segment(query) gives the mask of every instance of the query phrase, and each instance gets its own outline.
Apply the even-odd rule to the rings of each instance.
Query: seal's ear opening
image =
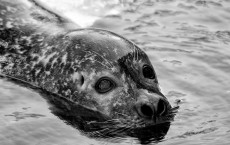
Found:
[[[80,80],[81,84],[80,82],[81,86],[84,84],[84,76],[82,75]]]

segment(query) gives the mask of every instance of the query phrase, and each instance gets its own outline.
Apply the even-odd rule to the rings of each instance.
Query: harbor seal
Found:
[[[84,122],[81,128],[89,131],[102,130],[108,134],[108,130],[111,130],[110,135],[119,130],[123,133],[133,136],[150,128],[162,124],[168,124],[173,118],[175,114],[176,108],[171,107],[165,96],[161,93],[155,71],[146,53],[131,41],[119,35],[109,31],[95,28],[77,29],[69,25],[70,21],[66,20],[60,16],[47,10],[34,1],[28,1],[22,0],[13,2],[9,1],[1,0],[0,27],[0,39],[1,43],[6,45],[0,45],[0,70],[1,76],[26,83],[36,87],[53,96],[52,103],[59,107],[78,112],[77,116]],[[73,124],[73,120],[69,119],[63,114],[59,115]],[[80,110],[84,108],[86,112]],[[154,131],[147,131],[148,133]]]

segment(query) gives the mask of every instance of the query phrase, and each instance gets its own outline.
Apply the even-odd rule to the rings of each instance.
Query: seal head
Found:
[[[66,46],[67,58],[67,64],[71,62],[70,68],[75,68],[68,76],[70,76],[68,84],[71,85],[66,88],[71,88],[70,92],[75,92],[67,95],[71,101],[79,103],[85,107],[102,113],[109,117],[112,120],[122,126],[126,126],[130,128],[144,127],[158,124],[170,121],[174,117],[173,110],[166,98],[160,91],[155,71],[147,55],[138,47],[132,42],[118,35],[108,31],[97,29],[81,29],[70,32],[65,35]],[[57,89],[63,91],[58,93],[62,95],[68,94],[64,88]],[[91,124],[96,124],[96,122],[92,121]]]

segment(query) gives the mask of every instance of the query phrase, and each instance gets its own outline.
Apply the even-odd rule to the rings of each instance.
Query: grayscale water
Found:
[[[157,144],[164,145],[230,145],[230,27],[230,0],[134,0],[70,0],[66,2],[62,1],[48,0],[42,0],[51,8],[72,20],[81,27],[95,27],[110,30],[119,34],[133,41],[147,53],[157,73],[162,91],[167,97],[172,105],[179,104],[180,108],[165,138]],[[39,94],[28,89],[4,80],[0,79],[0,145],[108,145],[113,144],[130,145],[139,144],[138,140],[134,138],[126,138],[121,139],[117,138],[106,140],[107,139],[88,138],[81,132],[69,126],[50,112],[48,104]]]

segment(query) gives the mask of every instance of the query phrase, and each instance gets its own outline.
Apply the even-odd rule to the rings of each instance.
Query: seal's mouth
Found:
[[[92,130],[96,130],[97,131],[92,131],[91,130],[90,135],[95,136],[99,136],[112,135],[110,134],[116,135],[114,134],[118,135],[125,134],[125,132],[132,132],[135,130],[141,130],[146,129],[162,124],[169,123],[174,120],[174,117],[178,111],[179,107],[180,106],[176,106],[174,107],[169,109],[165,115],[161,116],[154,116],[151,118],[141,118],[136,116],[133,118],[131,118],[128,116],[121,114],[123,117],[122,119],[114,119],[103,121],[105,122],[89,121],[87,122],[87,126],[91,128]]]

